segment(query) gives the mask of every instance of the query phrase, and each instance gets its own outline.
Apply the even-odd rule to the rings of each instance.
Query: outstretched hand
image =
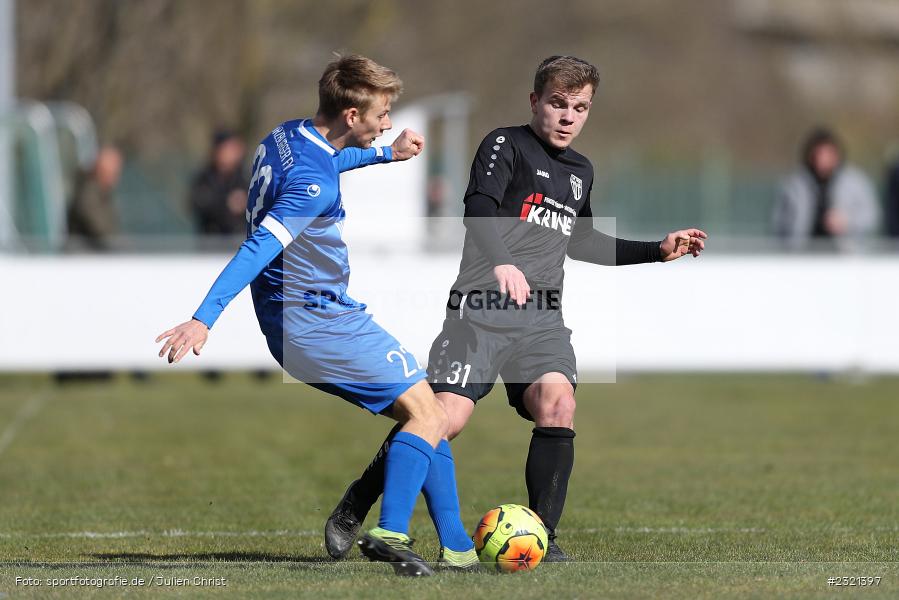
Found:
[[[391,146],[391,149],[394,161],[403,161],[418,155],[423,151],[425,141],[423,136],[409,129],[405,129],[396,139]]]
[[[163,357],[168,351],[168,363],[177,363],[192,349],[194,354],[198,356],[207,339],[209,330],[205,324],[198,320],[192,319],[173,328],[159,335],[156,339],[156,344],[165,339],[166,341],[159,353],[159,357]]]
[[[692,254],[696,258],[704,249],[704,240],[708,238],[707,234],[701,230],[697,229],[686,229],[670,233],[661,241],[660,248],[662,261],[666,262],[674,260],[688,254]]]

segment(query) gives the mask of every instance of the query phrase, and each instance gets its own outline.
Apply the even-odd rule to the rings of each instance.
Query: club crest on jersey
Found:
[[[520,220],[529,223],[533,223],[551,229],[562,232],[565,236],[570,236],[573,222],[572,217],[561,213],[551,209],[547,204],[556,207],[562,207],[559,203],[554,200],[539,193],[535,193],[530,195],[524,199],[520,216]]]
[[[582,180],[578,177],[571,173],[570,181],[575,200],[578,201],[582,198]]]

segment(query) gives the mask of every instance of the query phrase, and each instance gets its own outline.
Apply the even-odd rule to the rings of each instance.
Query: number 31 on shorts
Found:
[[[470,373],[471,364],[463,364],[459,361],[453,361],[450,366],[451,374],[446,379],[446,383],[453,384],[459,383],[460,375],[462,375],[461,387],[465,387]]]

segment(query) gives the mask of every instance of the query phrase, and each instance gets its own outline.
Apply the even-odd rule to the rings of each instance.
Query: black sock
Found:
[[[574,461],[574,450],[573,439],[576,433],[569,428],[559,427],[534,427],[530,444],[525,473],[530,508],[536,512],[544,522],[551,539],[555,538],[555,530],[561,517],[567,492],[567,488]]]
[[[348,499],[352,505],[354,514],[359,521],[363,521],[371,508],[381,495],[384,489],[386,457],[388,448],[396,433],[400,431],[402,425],[398,422],[391,430],[380,447],[374,458],[357,481],[352,485]]]

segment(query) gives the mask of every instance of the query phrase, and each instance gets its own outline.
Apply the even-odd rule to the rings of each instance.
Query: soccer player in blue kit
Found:
[[[259,324],[274,357],[291,376],[375,413],[398,420],[401,429],[392,442],[386,460],[383,501],[379,524],[359,539],[360,550],[367,558],[391,563],[398,575],[432,575],[434,570],[412,548],[407,529],[418,493],[423,492],[442,545],[438,567],[466,569],[477,566],[477,556],[460,520],[453,457],[446,439],[448,416],[425,380],[426,373],[411,354],[365,312],[366,306],[347,295],[349,274],[348,253],[341,234],[345,214],[339,187],[339,173],[360,167],[411,158],[423,151],[424,139],[407,129],[388,147],[372,147],[373,141],[391,127],[389,112],[403,85],[395,73],[365,57],[354,55],[340,58],[328,65],[319,82],[319,108],[314,118],[288,121],[275,128],[255,150],[247,207],[248,237],[213,285],[192,319],[161,334],[156,343],[166,340],[158,355],[178,363],[190,350],[199,355],[211,328],[231,299],[249,283]]]

